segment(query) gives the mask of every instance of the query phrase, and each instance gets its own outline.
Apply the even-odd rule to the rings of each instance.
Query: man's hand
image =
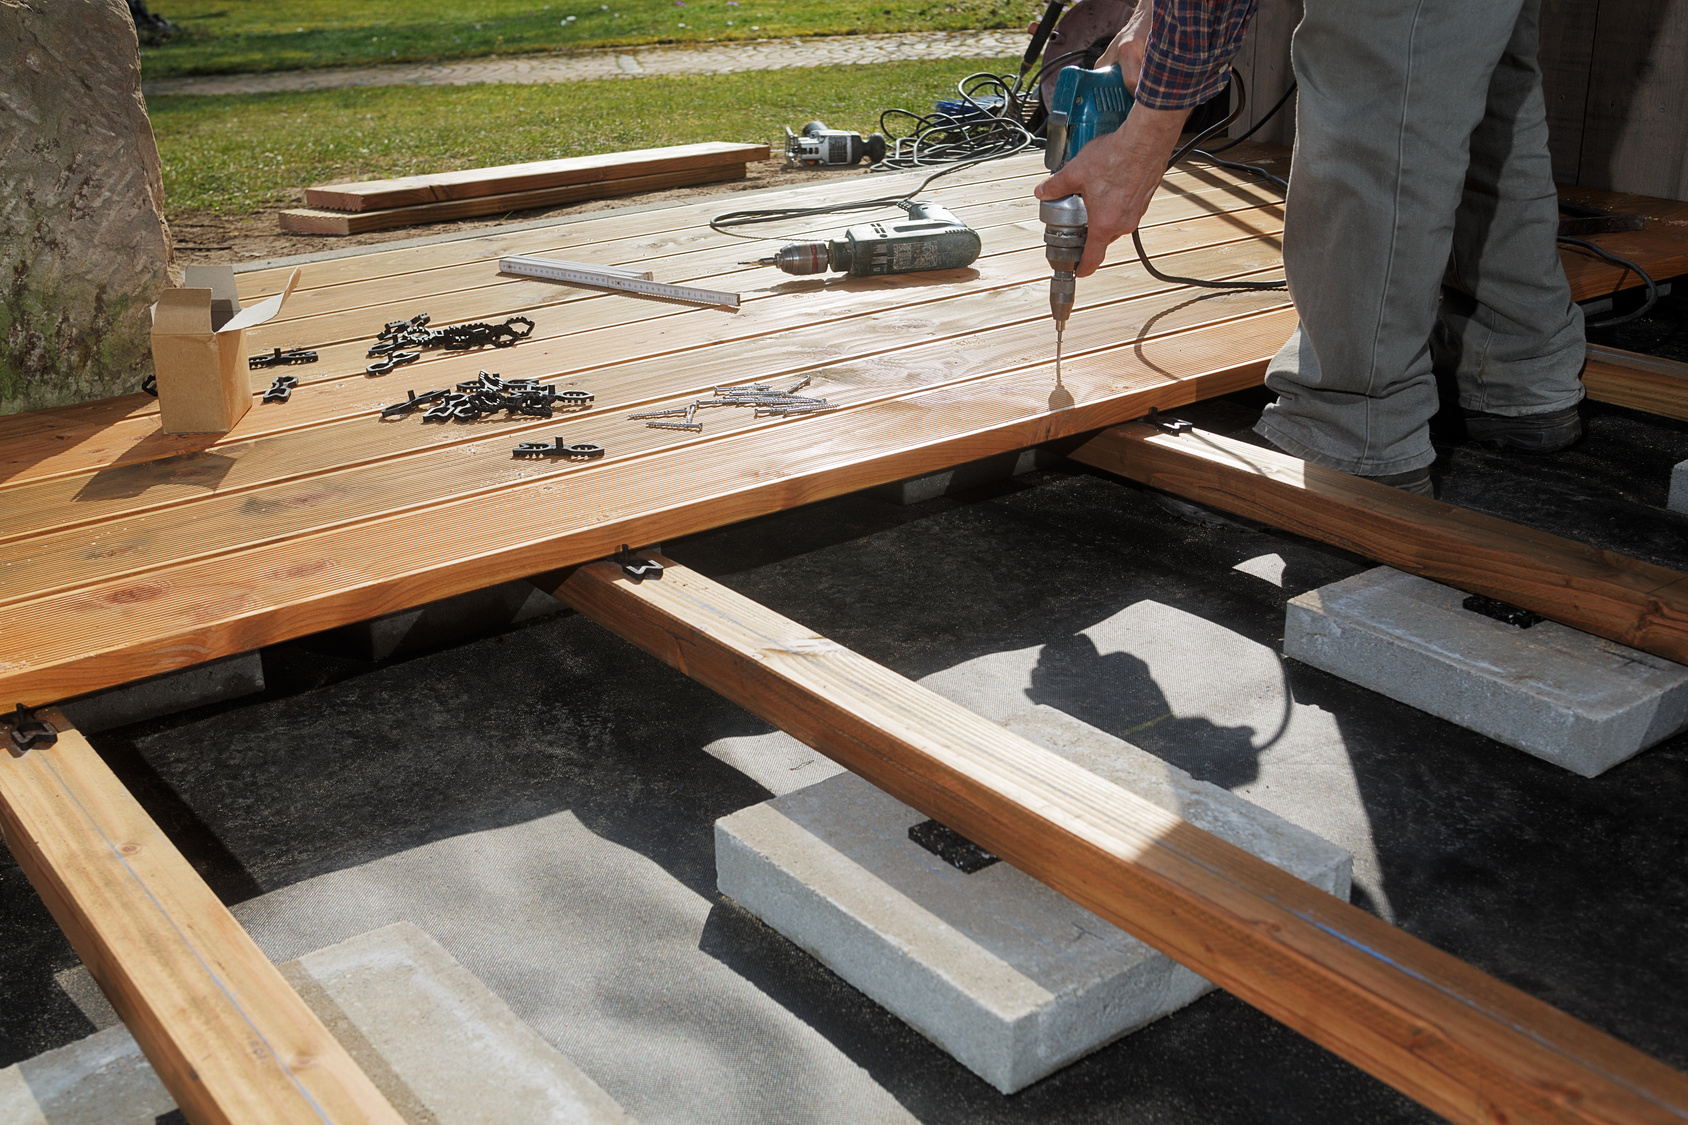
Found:
[[[1089,227],[1084,254],[1075,274],[1081,277],[1090,275],[1103,263],[1108,245],[1135,230],[1164,173],[1189,110],[1151,110],[1140,104],[1133,106],[1122,126],[1112,134],[1100,136],[1085,145],[1078,155],[1033,190],[1039,200],[1057,199],[1077,192],[1085,201]]]
[[[1098,59],[1095,67],[1103,68],[1117,62],[1121,67],[1124,82],[1128,90],[1135,96],[1143,67],[1152,24],[1152,11],[1155,0],[1140,0],[1127,22]]]

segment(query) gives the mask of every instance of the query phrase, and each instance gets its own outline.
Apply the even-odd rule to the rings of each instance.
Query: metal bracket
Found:
[[[15,752],[20,756],[34,749],[55,745],[58,739],[58,732],[52,724],[38,717],[35,709],[30,709],[19,703],[14,712],[0,717],[0,721],[10,725],[9,740]]]
[[[662,564],[653,559],[636,557],[627,545],[623,544],[620,550],[612,559],[635,584],[639,583],[646,579],[659,580],[662,576],[664,569]]]
[[[1161,417],[1158,408],[1152,407],[1148,414],[1141,420],[1166,433],[1177,436],[1193,431],[1195,427],[1191,422],[1180,419],[1173,419]]]

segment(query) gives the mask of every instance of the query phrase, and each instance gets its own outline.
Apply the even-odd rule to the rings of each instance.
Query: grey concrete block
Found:
[[[628,1125],[631,1119],[595,1083],[516,1016],[509,1007],[416,926],[401,921],[281,965],[281,972],[407,1122],[417,1125],[502,1125],[507,1122],[541,1122],[574,1125]],[[0,1071],[0,1123],[32,1125],[147,1125],[176,1107],[126,1028],[116,1025],[78,1042]]]
[[[318,636],[327,646],[365,660],[377,661],[480,636],[514,624],[567,610],[566,605],[524,579],[458,595],[336,629]]]
[[[1286,608],[1285,654],[1590,778],[1688,726],[1688,667],[1548,621],[1522,630],[1463,608],[1464,592],[1389,568],[1380,567],[1294,598]]]
[[[1004,1093],[1011,1093],[1199,997],[1213,987],[1204,979],[1004,862],[966,876],[907,839],[907,829],[926,818],[855,776],[845,773],[728,816],[716,823],[718,887]],[[1013,715],[1024,735],[1063,744],[1119,784],[1342,898],[1347,896],[1352,860],[1347,852],[1280,818],[1051,708],[1033,706]]]
[[[1688,459],[1675,465],[1672,471],[1667,506],[1672,511],[1688,513]]]
[[[1037,447],[1000,454],[966,463],[935,473],[891,483],[869,490],[872,495],[893,503],[908,505],[1006,480],[1053,464],[1061,460],[1059,456]]]
[[[265,686],[261,657],[256,651],[220,659],[63,702],[60,706],[71,723],[82,733],[93,733],[263,691]]]

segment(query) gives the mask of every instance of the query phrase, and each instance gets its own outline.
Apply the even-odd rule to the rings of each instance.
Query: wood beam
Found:
[[[554,585],[557,596],[618,634],[848,767],[888,793],[952,828],[1446,1117],[1457,1122],[1677,1123],[1688,1119],[1688,1077],[1284,872],[920,686],[689,570],[666,561],[663,578],[634,585],[613,563],[590,564]]]
[[[402,1119],[79,733],[56,710],[44,713],[61,732],[56,745],[19,754],[0,748],[0,829],[6,844],[192,1125],[326,1125],[402,1125]]]
[[[1535,611],[1545,617],[1680,663],[1688,663],[1688,575],[1306,462],[1291,456],[1199,430],[1173,436],[1141,422],[1105,429],[1067,455],[1074,460],[1223,511],[1243,515],[1437,581]]]
[[[1589,399],[1681,420],[1688,420],[1688,364],[1667,360],[1614,348],[1591,345],[1587,350],[1587,362],[1581,376]]]

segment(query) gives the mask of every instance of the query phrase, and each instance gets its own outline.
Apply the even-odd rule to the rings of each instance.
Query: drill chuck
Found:
[[[1082,258],[1088,232],[1088,217],[1082,197],[1071,195],[1060,199],[1045,201],[1040,205],[1040,218],[1045,226],[1046,259],[1051,269],[1050,293],[1051,314],[1058,327],[1064,327],[1073,306],[1076,287],[1076,267]]]
[[[764,259],[764,262],[790,274],[803,275],[827,272],[830,267],[830,244],[823,241],[791,243],[781,249],[770,259]]]

